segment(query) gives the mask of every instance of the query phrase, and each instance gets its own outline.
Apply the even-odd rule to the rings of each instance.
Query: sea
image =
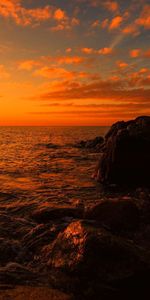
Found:
[[[99,154],[75,147],[78,141],[92,139],[98,136],[104,136],[109,127],[0,127],[0,207],[15,205],[18,207],[27,206],[30,210],[30,205],[40,205],[73,203],[78,200],[83,201],[95,200],[98,196],[98,192],[96,188],[96,184],[92,177],[96,164],[99,158]]]

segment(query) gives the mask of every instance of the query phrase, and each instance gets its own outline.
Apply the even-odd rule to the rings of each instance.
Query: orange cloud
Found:
[[[105,1],[104,6],[109,10],[113,12],[115,12],[119,9],[119,5],[118,2],[114,1]]]
[[[137,48],[139,49],[134,49],[130,50],[130,57],[135,58],[139,57],[141,53],[141,49]]]
[[[10,77],[10,73],[6,70],[5,66],[1,64],[0,67],[0,79],[8,79]]]
[[[82,47],[81,51],[86,54],[91,54],[95,53],[95,52],[93,48],[85,48],[87,47],[83,48]]]
[[[134,22],[133,24],[127,25],[122,31],[123,34],[136,36],[140,34],[140,32],[138,27]]]
[[[47,66],[43,67],[34,71],[33,74],[35,76],[40,76],[45,78],[54,79],[52,80],[59,79],[69,79],[73,78],[74,74],[74,73],[63,68],[58,68],[46,67]]]
[[[113,53],[113,49],[109,47],[104,47],[104,48],[97,50],[96,50],[92,48],[83,48],[80,50],[84,53],[89,55],[90,54],[94,54],[105,55],[109,55]]]
[[[150,29],[150,5],[145,5],[142,12],[141,13],[140,17],[137,19],[136,20],[136,24],[140,26],[142,26],[146,29]]]
[[[90,5],[94,7],[97,7],[102,6],[106,9],[112,12],[117,12],[115,11],[119,10],[119,5],[117,1],[109,0],[90,0]],[[87,0],[84,0],[84,2],[87,2]]]
[[[117,16],[113,18],[109,26],[109,29],[112,30],[119,28],[123,20],[123,17],[121,16]]]
[[[30,25],[36,22],[39,22],[47,20],[51,18],[52,17],[53,9],[52,7],[48,6],[46,6],[42,8],[28,9],[22,6],[21,2],[23,1],[19,0],[15,0],[17,1],[11,0],[0,0],[0,15],[4,17],[5,18],[10,18],[14,20],[16,24],[24,26]]]
[[[73,17],[71,18],[68,17],[66,12],[63,10],[59,8],[57,8],[53,6],[47,5],[43,7],[30,9],[23,6],[22,4],[22,0],[0,0],[0,15],[6,18],[12,19],[17,25],[24,26],[36,26],[45,21],[55,21],[56,23],[57,24],[51,27],[52,31],[64,30],[65,29],[69,30],[74,26],[75,26],[79,25],[79,21],[78,19]]]
[[[126,62],[122,61],[118,61],[117,64],[119,68],[123,69],[129,66],[128,65]]]
[[[150,58],[150,49],[148,50],[144,53],[144,57],[146,58]]]
[[[84,62],[85,60],[85,58],[84,57],[76,56],[65,56],[63,57],[56,57],[55,60],[56,60],[58,64],[80,64]]]
[[[41,63],[37,61],[33,60],[24,60],[26,61],[22,61],[18,63],[18,69],[21,70],[25,70],[29,71],[33,69],[33,67],[39,66]]]
[[[66,53],[71,53],[72,52],[72,48],[67,48],[66,51]]]
[[[92,28],[100,27],[100,21],[99,20],[95,20],[92,24],[92,26],[91,24]]]
[[[65,12],[61,9],[56,9],[56,11],[54,13],[54,19],[59,20],[57,21],[62,20],[67,18],[67,17]]]
[[[99,50],[98,51],[99,54],[106,55],[112,54],[113,51],[112,48],[108,47],[104,47],[106,48],[103,48]]]
[[[109,23],[109,19],[107,18],[103,20],[101,24],[101,26],[103,29],[108,27]]]

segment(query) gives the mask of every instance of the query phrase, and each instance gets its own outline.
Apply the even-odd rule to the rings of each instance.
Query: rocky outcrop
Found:
[[[97,137],[91,140],[84,141],[84,140],[81,141],[76,144],[76,147],[79,148],[93,150],[97,151],[100,150],[101,146],[102,147],[104,140],[105,139],[101,136],[99,137]]]
[[[118,122],[113,125],[108,132],[105,137],[105,143],[104,152],[101,158],[97,169],[96,174],[98,180],[104,183],[115,183],[119,184],[140,185],[150,185],[149,175],[150,169],[150,117],[143,116],[127,122]]]
[[[85,218],[87,219],[96,220],[99,224],[100,225],[108,229],[113,232],[117,233],[133,231],[134,230],[138,230],[140,222],[140,214],[139,210],[134,202],[130,200],[114,199],[109,200],[101,201],[100,203],[89,208],[85,211]]]
[[[74,207],[62,205],[63,206],[55,206],[57,207],[51,206],[47,206],[37,208],[31,215],[32,219],[36,221],[38,223],[48,223],[52,221],[53,220],[65,219],[65,217],[76,218],[82,218],[83,214],[83,208]]]
[[[99,227],[92,226],[91,222],[83,221],[78,221],[70,224],[63,232],[59,234],[52,247],[51,253],[49,253],[50,257],[48,261],[48,265],[55,268],[60,269],[71,272],[90,277],[95,274],[98,277],[98,273],[102,280],[110,280],[115,278],[119,278],[122,276],[131,274],[138,268],[142,266],[141,262],[143,258],[140,253],[140,249],[134,245],[129,241],[115,236],[111,234],[105,230]]]
[[[98,226],[96,223],[85,221],[77,221],[72,223],[62,232],[58,236],[50,247],[44,247],[42,255],[46,259],[49,272],[54,271],[53,276],[58,276],[57,280],[60,284],[60,279],[65,273],[69,276],[68,280],[72,279],[76,295],[84,294],[82,299],[98,299],[98,295],[100,294],[102,299],[112,299],[110,298],[105,298],[106,295],[113,296],[115,290],[118,294],[120,282],[125,287],[125,281],[134,281],[135,276],[139,276],[143,272],[147,272],[150,267],[150,261],[149,256],[145,250],[129,240],[112,234]]]

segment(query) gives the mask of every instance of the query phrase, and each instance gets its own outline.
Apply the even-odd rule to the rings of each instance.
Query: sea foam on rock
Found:
[[[96,174],[98,180],[104,183],[111,183],[137,185],[150,185],[149,175],[150,169],[150,116],[143,116],[130,121],[124,122],[125,121],[118,122],[113,125],[108,132],[105,137],[105,143],[104,152],[101,158],[97,169]]]

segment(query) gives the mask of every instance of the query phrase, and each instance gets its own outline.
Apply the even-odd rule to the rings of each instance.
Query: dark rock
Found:
[[[101,147],[104,141],[104,138],[100,136],[101,137],[97,137],[91,140],[83,141],[83,140],[77,143],[76,146],[78,148],[93,149],[97,149]]]
[[[137,270],[141,270],[150,264],[149,257],[146,261],[145,251],[135,245],[129,240],[114,236],[103,229],[93,226],[89,223],[84,221],[72,222],[62,233],[60,233],[52,246],[43,250],[43,255],[48,261],[47,265],[51,268],[62,270],[71,274],[73,274],[85,280],[98,280],[99,283],[106,282],[111,282],[111,280],[115,280],[133,275]]]
[[[72,299],[73,300],[71,296],[64,293],[55,289],[52,289],[48,287],[44,286],[45,287],[30,286],[26,286],[22,285],[24,286],[12,286],[10,289],[9,286],[3,288],[3,290],[2,290],[0,285],[0,299],[3,300],[41,300],[70,300]]]
[[[25,284],[23,283],[29,284],[37,282],[37,275],[35,274],[30,270],[26,267],[23,266],[17,263],[11,262],[5,266],[0,268],[0,283],[9,284]]]
[[[13,261],[11,260],[15,261],[19,255],[21,251],[21,246],[19,242],[15,240],[11,240],[3,238],[0,238],[0,262],[2,266],[8,262]]]
[[[97,179],[102,182],[107,183],[113,183],[135,185],[150,185],[149,175],[150,169],[150,117],[145,117],[143,116],[131,121],[125,122],[118,122],[114,124],[106,135],[105,140],[105,149],[100,161],[99,165],[97,169]]]
[[[91,207],[85,211],[85,218],[95,220],[99,222],[99,224],[107,228],[112,231],[121,233],[123,231],[127,231],[138,230],[140,222],[140,214],[139,210],[132,200],[125,200],[113,199],[111,200],[106,200],[92,207]]]
[[[60,145],[55,144],[51,143],[47,143],[49,144],[46,144],[46,148],[51,149],[56,149],[60,148]]]
[[[100,145],[104,142],[104,138],[102,137],[96,137],[95,139],[87,141],[85,145],[86,148],[94,148],[98,145],[100,144]]]
[[[52,221],[53,220],[59,219],[67,217],[78,218],[82,218],[83,214],[83,210],[82,208],[65,206],[60,206],[56,207],[52,206],[47,206],[49,207],[41,207],[33,212],[31,216],[36,222],[41,223],[47,223]]]

